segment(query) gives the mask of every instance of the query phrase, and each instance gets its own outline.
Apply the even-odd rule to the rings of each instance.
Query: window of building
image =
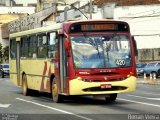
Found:
[[[52,5],[51,3],[43,3],[43,9],[42,7],[43,10],[48,8],[53,6]]]
[[[5,0],[0,0],[0,5],[5,5]]]

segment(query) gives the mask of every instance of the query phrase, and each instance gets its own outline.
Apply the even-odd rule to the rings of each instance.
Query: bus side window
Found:
[[[28,38],[29,42],[29,53],[28,57],[31,58],[33,58],[37,52],[37,44],[36,35],[33,35]]]
[[[47,57],[46,53],[47,55],[47,38],[46,33],[40,33],[42,34],[38,34],[38,58],[46,58]]]
[[[28,56],[28,41],[27,37],[22,37],[21,40],[21,49],[20,47],[21,51],[20,49],[21,54],[21,58],[27,58]]]
[[[11,39],[10,42],[10,57],[11,59],[15,59],[16,57],[16,40],[15,39]]]
[[[48,33],[48,58],[52,58],[53,57],[54,59],[55,55],[55,51],[57,51],[55,49],[56,45],[55,47],[56,41],[56,32],[50,32],[52,33]]]

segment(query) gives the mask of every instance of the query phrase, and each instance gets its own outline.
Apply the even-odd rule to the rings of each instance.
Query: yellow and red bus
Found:
[[[21,86],[24,95],[28,95],[32,90],[45,92],[52,93],[53,101],[56,102],[62,102],[65,98],[65,96],[72,95],[86,95],[101,96],[110,101],[115,101],[118,93],[130,92],[135,91],[136,87],[136,68],[135,61],[136,49],[135,40],[131,37],[129,25],[125,22],[120,21],[104,20],[86,20],[84,21],[70,21],[62,23],[57,23],[51,26],[43,27],[35,29],[10,34],[10,78],[13,83],[18,86]]]

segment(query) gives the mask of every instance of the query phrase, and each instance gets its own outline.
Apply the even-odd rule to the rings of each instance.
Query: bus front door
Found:
[[[18,37],[17,39],[16,37],[17,48],[16,53],[17,51],[16,61],[16,65],[17,79],[17,83],[19,87],[21,85],[20,80],[20,37]]]
[[[60,36],[59,43],[58,41],[59,47],[59,73],[60,79],[59,77],[60,81],[60,89],[61,93],[65,93],[66,85],[67,70],[67,61],[66,52],[64,46],[64,37]]]

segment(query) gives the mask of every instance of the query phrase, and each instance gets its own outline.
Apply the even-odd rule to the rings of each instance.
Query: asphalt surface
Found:
[[[131,93],[127,94],[119,94],[117,100],[112,103],[107,102],[103,99],[96,99],[89,96],[81,97],[83,96],[72,97],[68,97],[64,103],[52,103],[52,99],[50,94],[41,93],[37,95],[27,96],[23,96],[21,88],[15,86],[10,82],[9,78],[0,78],[0,120],[57,120],[138,120],[160,120],[160,84],[159,84],[160,79],[157,80],[156,84],[149,84],[152,82],[147,82],[142,78],[137,78],[137,88],[136,92]],[[149,78],[147,81],[151,81]]]

